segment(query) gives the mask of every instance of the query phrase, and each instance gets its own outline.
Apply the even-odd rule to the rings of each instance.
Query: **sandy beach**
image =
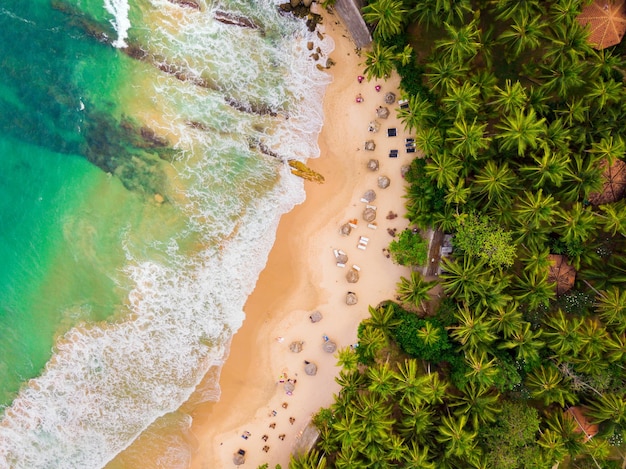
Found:
[[[401,176],[401,166],[409,164],[414,154],[406,153],[404,127],[395,117],[398,104],[387,106],[392,114],[386,119],[376,118],[376,108],[384,105],[385,92],[397,92],[399,80],[395,75],[383,82],[358,81],[357,76],[363,73],[362,61],[337,16],[324,13],[324,34],[331,34],[336,44],[331,57],[336,64],[328,71],[334,76],[324,98],[325,122],[319,141],[322,156],[307,163],[326,178],[325,184],[306,183],[307,200],[281,219],[276,240],[267,263],[245,308],[246,320],[233,339],[230,354],[223,368],[220,383],[222,391],[220,402],[202,405],[194,410],[192,432],[198,443],[192,462],[192,468],[213,469],[235,467],[232,454],[241,449],[245,451],[246,461],[242,467],[254,468],[263,463],[287,467],[290,455],[307,423],[320,408],[330,405],[339,387],[334,380],[338,372],[335,354],[323,351],[324,335],[341,348],[355,344],[358,323],[368,315],[368,306],[393,297],[400,276],[409,276],[408,269],[394,264],[382,251],[392,239],[388,229],[402,231],[408,225],[404,215],[404,181]],[[368,189],[374,189],[378,197],[368,205],[376,208],[376,228],[370,227],[361,216],[367,204],[360,200]],[[359,221],[348,237],[340,234],[340,226],[352,219]],[[334,250],[341,250],[350,257],[344,267],[337,266]],[[346,274],[355,265],[361,277],[357,283],[347,283]],[[319,372],[313,377],[304,373],[305,361],[316,364]],[[377,183],[379,176],[388,176],[392,182],[388,188],[379,190]],[[349,307],[345,301],[348,291],[356,293],[359,303]],[[380,162],[379,171],[368,170],[367,163],[372,157]],[[301,352],[295,353],[288,348],[293,341],[303,342]],[[364,151],[364,142],[371,139],[376,143],[376,151]],[[375,119],[381,124],[377,133],[369,132],[368,124]],[[318,310],[324,318],[314,324],[308,316]],[[294,392],[286,393],[283,381],[295,382]],[[357,248],[361,236],[367,239],[366,249]],[[388,157],[391,148],[399,150],[397,159]],[[397,136],[388,136],[387,128],[397,128]],[[358,94],[364,98],[362,102],[355,101]],[[397,218],[387,218],[391,211]]]

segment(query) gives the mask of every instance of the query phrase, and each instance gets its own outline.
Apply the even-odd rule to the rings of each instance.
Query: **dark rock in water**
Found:
[[[328,58],[326,62],[326,68],[329,68],[336,64],[335,63],[331,58]]]
[[[178,5],[182,7],[193,8],[193,9],[200,10],[200,5],[196,2],[192,0],[169,0],[171,4],[172,3]]]
[[[232,25],[245,28],[254,29],[260,29],[260,27],[248,18],[228,12],[218,10],[214,12],[214,18],[218,21],[224,24]]]
[[[318,61],[320,59],[319,55],[320,54],[314,53],[310,56],[316,61]]]
[[[153,130],[145,126],[141,128],[140,133],[143,139],[148,143],[150,147],[165,147],[169,145],[169,142],[163,137],[158,136]]]
[[[278,114],[276,111],[272,110],[269,106],[261,104],[247,103],[242,102],[230,97],[225,97],[225,102],[232,107],[240,111],[253,114],[262,115],[269,115],[273,117],[277,116]]]
[[[313,0],[302,0],[302,3],[305,7],[310,8],[313,2]]]
[[[301,4],[301,0],[290,0],[290,2],[289,2],[292,8],[296,8],[297,7]]]

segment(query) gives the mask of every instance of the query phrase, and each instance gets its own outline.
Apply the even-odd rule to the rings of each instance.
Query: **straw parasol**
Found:
[[[370,121],[370,123],[368,125],[368,131],[374,133],[379,131],[380,129],[380,123],[376,121]]]
[[[295,390],[295,386],[292,381],[288,381],[284,383],[284,390],[287,392],[292,392]]]
[[[336,260],[338,263],[345,264],[348,262],[348,256],[344,253],[338,253],[336,256]]]
[[[303,342],[301,341],[295,341],[291,343],[289,347],[290,351],[297,353],[301,352],[303,347]]]
[[[322,320],[322,315],[320,311],[314,311],[309,317],[312,323],[316,323]]]
[[[603,160],[601,164],[604,169],[603,175],[602,177],[604,181],[602,192],[591,193],[588,198],[589,202],[593,205],[601,205],[618,201],[623,197],[626,191],[626,164],[623,160],[616,159],[614,163],[609,168],[607,160]]]
[[[369,140],[365,142],[364,149],[368,151],[374,151],[376,147],[376,145],[374,141],[373,140]]]
[[[595,49],[602,49],[620,43],[626,31],[626,9],[625,0],[595,0],[593,3],[583,8],[581,13],[577,18],[580,25],[584,27],[589,27],[590,35],[588,41]]]
[[[382,189],[386,189],[390,184],[390,178],[386,176],[379,176],[377,182],[378,187]]]
[[[346,304],[351,306],[352,305],[356,305],[358,301],[357,295],[353,292],[348,292],[346,296]]]
[[[352,268],[346,273],[346,279],[348,283],[357,283],[359,280],[359,273],[356,269]]]
[[[238,452],[234,453],[233,456],[233,463],[238,466],[244,464],[245,462],[245,452],[243,449],[239,449]]]
[[[370,189],[371,190],[367,190],[362,197],[364,199],[369,203],[373,202],[376,198],[376,194],[375,191]]]
[[[367,168],[371,171],[378,171],[379,167],[379,161],[375,159],[370,159],[367,164]]]
[[[384,101],[385,103],[391,105],[389,104],[393,104],[396,100],[396,95],[392,92],[388,92],[385,94]]]
[[[370,223],[376,219],[376,210],[374,210],[374,209],[369,207],[364,210],[362,215],[364,220],[369,223]]]
[[[312,376],[316,375],[317,371],[317,367],[314,363],[308,362],[306,362],[304,369],[305,373],[310,376]]]
[[[340,234],[344,236],[347,236],[351,234],[352,228],[349,223],[344,223],[340,228]],[[337,259],[338,261],[340,260],[338,259]]]
[[[389,117],[390,113],[389,109],[386,107],[379,106],[376,111],[377,118],[386,119]]]
[[[324,351],[328,353],[333,353],[336,351],[337,347],[336,343],[333,343],[335,342],[328,340],[330,341],[325,341],[322,346]]]
[[[551,264],[548,276],[548,281],[556,283],[556,290],[558,296],[570,290],[574,285],[576,274],[576,270],[572,265],[568,264],[565,256],[550,254],[549,259]]]

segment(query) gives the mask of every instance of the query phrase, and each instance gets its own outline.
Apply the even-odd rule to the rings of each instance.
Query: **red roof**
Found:
[[[626,32],[626,0],[595,0],[591,5],[585,6],[577,19],[581,26],[589,26],[590,32],[589,42],[597,49],[602,49],[619,43]]]

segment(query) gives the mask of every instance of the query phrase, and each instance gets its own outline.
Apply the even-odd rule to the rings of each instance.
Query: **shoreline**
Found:
[[[385,82],[356,81],[363,69],[347,32],[337,16],[324,11],[324,34],[333,37],[336,47],[330,55],[336,63],[327,71],[334,77],[324,96],[324,125],[318,139],[321,156],[306,163],[326,178],[324,185],[305,181],[306,200],[281,218],[274,243],[267,262],[244,309],[246,317],[242,326],[234,336],[220,378],[221,397],[218,402],[202,404],[191,411],[193,422],[190,433],[197,442],[191,465],[193,469],[236,467],[232,460],[233,453],[240,449],[246,450],[245,467],[255,468],[266,461],[271,469],[277,464],[287,467],[290,455],[310,419],[320,408],[330,405],[340,386],[333,381],[338,371],[334,354],[323,352],[325,334],[342,349],[355,343],[358,324],[369,315],[368,307],[395,296],[395,287],[401,276],[409,276],[409,269],[392,263],[382,252],[392,238],[386,229],[395,229],[398,233],[409,224],[404,217],[404,181],[400,174],[401,166],[410,163],[412,157],[404,152],[404,126],[395,118],[397,103],[388,107],[391,113],[388,119],[376,119],[375,112],[388,90],[397,93],[399,79],[395,75]],[[376,190],[377,229],[368,228],[361,215],[365,205],[360,198],[368,189]],[[339,234],[339,226],[356,217],[359,227],[346,237]],[[350,258],[345,268],[337,267],[333,252],[341,248]],[[360,268],[360,280],[352,285],[344,276],[353,264]],[[289,395],[284,390],[280,376],[295,380],[295,390]],[[315,377],[304,374],[304,361],[315,363],[319,369]],[[354,306],[345,305],[347,291],[356,292],[360,301]],[[370,157],[380,161],[380,170],[374,173],[365,167]],[[385,189],[378,189],[377,178],[384,175],[390,177],[391,185]],[[362,145],[369,138],[377,143],[377,151],[365,152]],[[375,119],[382,125],[378,133],[369,133],[367,124]],[[290,352],[289,345],[294,341],[304,342],[301,353]],[[308,315],[319,310],[324,319],[313,324]],[[369,239],[366,249],[356,249],[361,235]],[[399,158],[388,158],[390,148],[399,149]],[[387,137],[387,127],[397,128],[397,137]],[[385,218],[390,211],[398,215],[395,219]],[[357,103],[354,96],[360,93],[364,102]],[[377,83],[383,88],[379,93],[374,89]]]

